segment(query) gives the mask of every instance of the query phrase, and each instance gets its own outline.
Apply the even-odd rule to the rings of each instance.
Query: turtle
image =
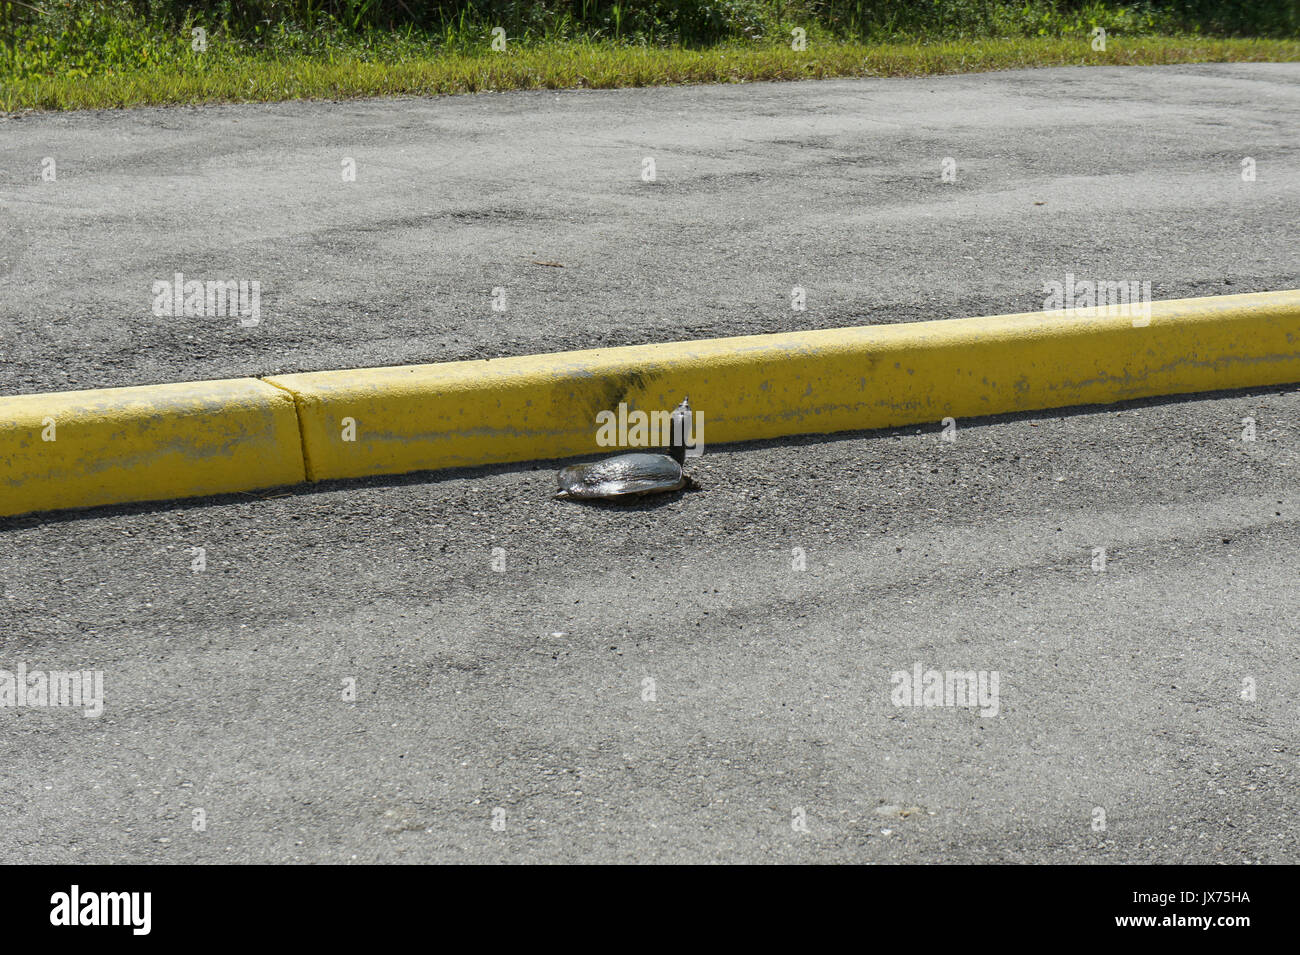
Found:
[[[696,486],[683,469],[686,448],[685,439],[690,429],[691,411],[688,395],[671,414],[671,441],[667,453],[643,452],[624,454],[592,463],[570,466],[558,471],[558,488],[555,499],[615,499],[674,491]]]

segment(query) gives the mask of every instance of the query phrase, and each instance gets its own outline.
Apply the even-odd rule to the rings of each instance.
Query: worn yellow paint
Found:
[[[309,479],[320,480],[597,453],[595,414],[625,401],[631,409],[669,409],[686,393],[703,416],[705,444],[894,426],[956,418],[1110,402],[1142,397],[1300,382],[1300,290],[1152,303],[1149,324],[1099,309],[1070,313],[1034,313],[613,348],[503,359],[290,375],[266,379],[296,395]],[[346,418],[355,421],[355,441],[344,440]]]
[[[1153,303],[1148,324],[1098,309],[1071,314],[1038,313],[637,346],[505,359],[36,395],[0,397],[0,515],[251,490],[299,482],[598,453],[595,415],[626,401],[630,409],[669,409],[686,393],[704,417],[705,444],[884,427],[1165,395],[1300,382],[1300,290]],[[346,418],[354,421],[355,441],[344,440]]]
[[[33,511],[185,497],[255,489],[302,482],[305,476],[293,397],[255,378],[6,397],[0,397],[0,516]]]

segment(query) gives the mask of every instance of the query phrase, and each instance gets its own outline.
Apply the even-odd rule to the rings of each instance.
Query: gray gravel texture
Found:
[[[1295,222],[1300,205],[1300,64],[1245,64],[1149,68],[1074,68],[899,80],[860,80],[634,90],[488,94],[463,97],[24,115],[0,122],[0,394],[502,356],[590,347],[1040,309],[1044,282],[1078,278],[1150,280],[1155,299],[1291,288],[1299,284]],[[262,322],[153,316],[153,284],[179,272],[190,278],[260,281]],[[791,310],[791,288],[807,289],[807,311]],[[956,161],[956,183],[940,180],[944,157]],[[1255,159],[1256,181],[1242,182],[1240,162]],[[56,182],[41,181],[45,157],[55,160]],[[343,159],[356,161],[356,181],[343,182]],[[655,160],[655,182],[640,179],[646,157]],[[497,288],[505,290],[505,312],[492,310]]]

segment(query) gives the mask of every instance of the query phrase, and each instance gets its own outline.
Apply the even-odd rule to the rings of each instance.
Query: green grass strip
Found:
[[[1074,38],[1016,38],[930,43],[868,44],[820,41],[797,53],[786,46],[727,45],[699,50],[631,46],[596,42],[545,42],[499,53],[443,54],[390,61],[302,56],[205,56],[125,71],[6,80],[0,88],[0,111],[61,110],[410,95],[439,95],[505,90],[633,87],[867,76],[903,77],[1054,66],[1187,64],[1191,63],[1300,61],[1300,40],[1109,37],[1105,52],[1094,51],[1087,36]]]

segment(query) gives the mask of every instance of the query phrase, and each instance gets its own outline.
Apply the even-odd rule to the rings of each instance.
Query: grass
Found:
[[[793,51],[787,45],[747,42],[692,49],[583,40],[544,40],[505,51],[416,51],[395,47],[387,51],[272,52],[192,52],[157,63],[143,62],[0,79],[0,111],[57,110],[406,95],[438,95],[502,90],[627,87],[866,76],[909,76],[1067,65],[1143,65],[1223,62],[1300,61],[1300,39],[1220,39],[1153,36],[1109,37],[1104,52],[1094,51],[1087,35],[1072,37],[1044,37],[871,44],[810,37],[807,51]]]

